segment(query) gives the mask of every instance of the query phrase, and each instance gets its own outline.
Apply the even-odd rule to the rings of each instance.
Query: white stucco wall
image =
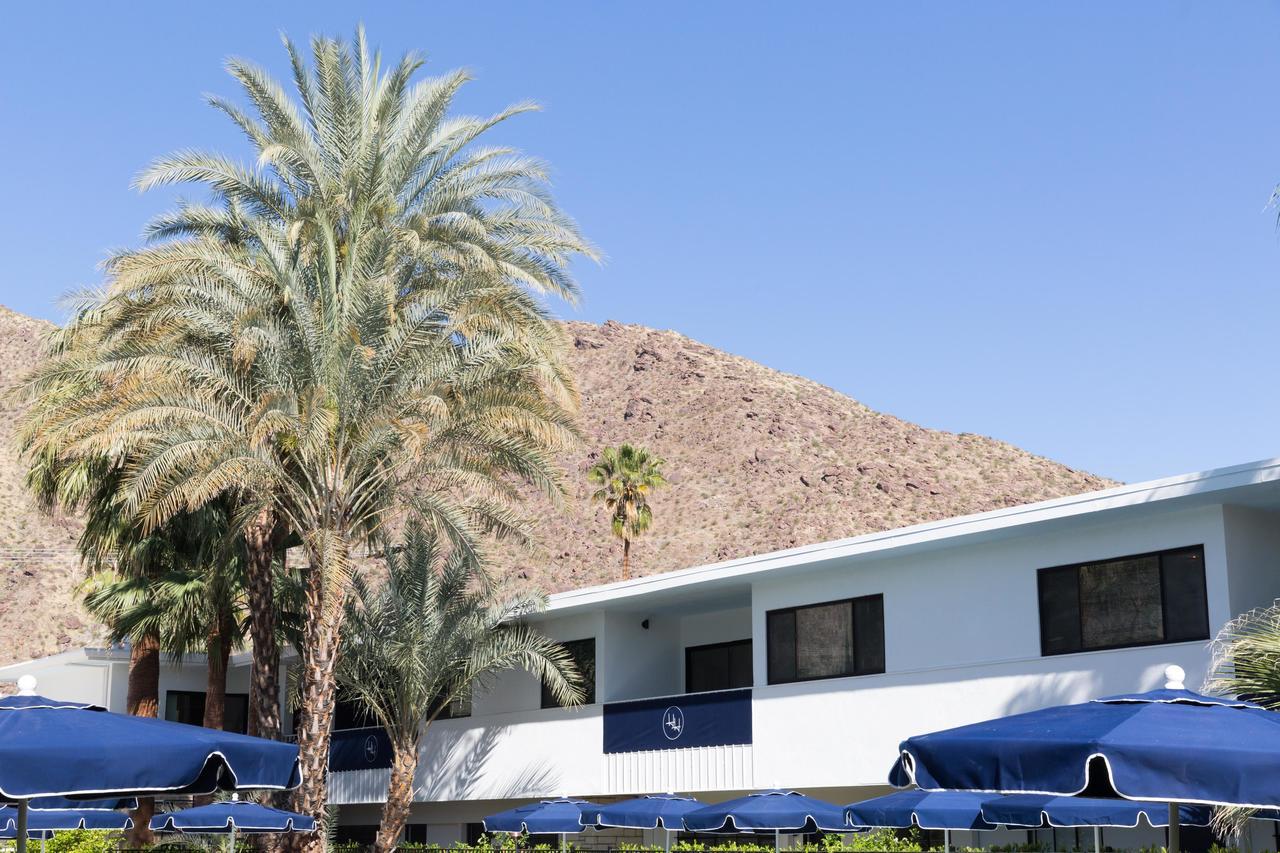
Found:
[[[1233,613],[1241,613],[1255,608],[1270,606],[1280,595],[1280,512],[1228,505],[1222,508],[1225,530],[1225,539],[1229,571],[1230,605]]]
[[[1120,524],[1095,524],[967,547],[959,546],[906,558],[863,560],[777,580],[760,579],[753,588],[755,684],[767,684],[765,613],[776,608],[880,593],[884,596],[886,670],[891,673],[1040,657],[1037,569],[1203,543],[1206,556],[1206,578],[1211,629],[1215,629],[1230,617],[1222,520],[1219,507],[1208,508],[1165,514]]]
[[[597,643],[598,700],[606,702],[679,693],[683,691],[682,667],[683,654],[680,644],[680,621],[677,617],[641,612],[622,611],[606,613],[604,635]],[[642,626],[647,619],[648,629]]]

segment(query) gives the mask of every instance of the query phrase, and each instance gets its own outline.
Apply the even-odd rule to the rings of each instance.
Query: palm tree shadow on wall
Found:
[[[443,752],[420,764],[415,783],[417,797],[448,800],[533,798],[559,795],[562,777],[553,765],[541,760],[528,763],[515,774],[492,766],[494,750],[508,730],[506,726],[486,726],[477,739],[454,737]],[[473,786],[484,785],[486,776],[501,774],[502,784],[473,791]]]

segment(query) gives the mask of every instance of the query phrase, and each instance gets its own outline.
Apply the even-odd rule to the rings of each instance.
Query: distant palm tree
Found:
[[[410,809],[421,741],[431,723],[454,703],[469,700],[474,690],[498,672],[520,667],[538,676],[563,705],[581,701],[580,679],[568,650],[518,620],[546,606],[541,596],[507,596],[485,571],[472,552],[450,548],[414,522],[406,530],[403,546],[387,553],[388,576],[383,582],[368,584],[358,575],[354,581],[336,674],[344,695],[362,704],[387,732],[393,749],[392,770],[375,849],[387,853],[396,848]]]
[[[588,472],[588,479],[601,487],[593,494],[593,500],[603,502],[611,514],[611,527],[614,535],[623,540],[623,579],[630,576],[630,550],[632,541],[650,528],[653,520],[652,511],[648,501],[649,493],[667,484],[661,471],[665,461],[643,448],[624,443],[617,448],[607,447],[602,452],[600,460]]]

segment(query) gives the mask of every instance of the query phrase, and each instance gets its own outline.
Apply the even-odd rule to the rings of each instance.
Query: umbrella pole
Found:
[[[944,853],[949,853],[951,847],[950,840],[950,829],[944,829]]]
[[[566,834],[561,832],[560,837],[560,849],[562,853],[566,850]]]
[[[15,845],[16,853],[26,853],[27,847],[28,811],[28,800],[19,800],[18,805]]]
[[[1178,804],[1170,802],[1168,806],[1169,825],[1168,830],[1168,849],[1169,853],[1180,853],[1181,849],[1180,839],[1179,808]]]
[[[780,831],[775,828],[775,853],[778,853],[779,849],[779,839]]]
[[[1101,853],[1101,827],[1095,825],[1094,830],[1094,847],[1095,853]]]
[[[664,853],[670,853],[671,847],[671,838],[672,832],[664,827]]]

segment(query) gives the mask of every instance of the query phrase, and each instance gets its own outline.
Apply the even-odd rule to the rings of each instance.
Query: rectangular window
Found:
[[[335,701],[333,717],[332,730],[337,731],[378,726],[378,722],[366,705],[354,696],[339,689]]]
[[[1209,631],[1203,549],[1202,545],[1174,550],[1117,558],[1111,560],[1041,569],[1038,573],[1038,594],[1043,655],[1208,639]]]
[[[752,658],[752,643],[750,639],[690,647],[685,649],[685,691],[690,693],[751,687],[753,683]]]
[[[569,641],[560,643],[568,650],[582,679],[583,704],[593,704],[595,700],[596,672],[596,651],[594,638]],[[544,682],[541,692],[541,708],[562,707]]]
[[[171,691],[166,691],[164,719],[171,721],[199,726],[203,724],[206,694],[199,691]],[[225,694],[223,730],[242,734],[247,732],[248,706],[248,694]]]
[[[766,614],[768,680],[770,684],[879,673],[885,672],[883,596],[877,595],[771,611]]]
[[[441,711],[438,715],[436,719],[454,719],[467,718],[471,716],[471,699],[469,695],[464,695],[449,702]]]

